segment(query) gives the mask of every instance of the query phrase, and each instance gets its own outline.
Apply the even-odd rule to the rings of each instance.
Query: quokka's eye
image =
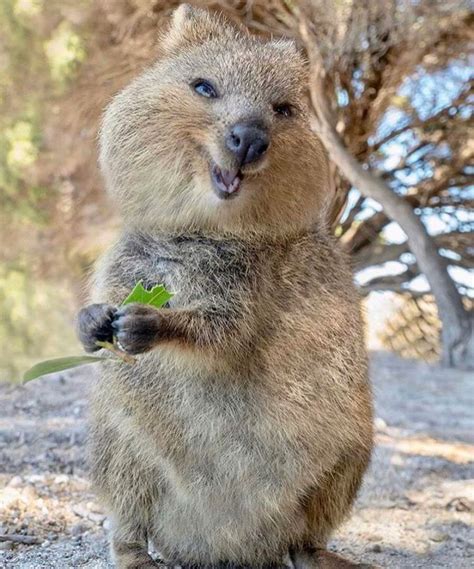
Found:
[[[274,109],[275,114],[280,115],[284,117],[291,117],[293,114],[293,107],[288,103],[285,103],[281,104],[277,104],[273,106],[273,111]]]
[[[197,79],[192,85],[195,92],[204,97],[211,98],[217,98],[218,96],[217,92],[214,86],[208,81],[201,79]]]

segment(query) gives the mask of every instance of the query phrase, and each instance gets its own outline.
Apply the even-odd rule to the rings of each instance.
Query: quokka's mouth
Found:
[[[230,199],[236,197],[240,190],[242,182],[244,176],[240,169],[232,169],[228,170],[222,169],[216,164],[212,162],[210,170],[211,178],[215,192],[220,199]]]

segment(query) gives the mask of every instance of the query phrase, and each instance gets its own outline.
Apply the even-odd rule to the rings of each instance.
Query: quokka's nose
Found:
[[[248,164],[257,160],[267,151],[270,142],[267,130],[260,124],[256,122],[242,122],[234,125],[230,130],[226,137],[226,144],[228,148],[238,159],[240,165]]]

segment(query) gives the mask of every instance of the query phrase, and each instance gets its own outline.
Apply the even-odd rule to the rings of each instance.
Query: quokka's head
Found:
[[[286,40],[264,41],[232,26],[220,16],[182,4],[174,13],[170,27],[160,41],[158,62],[115,97],[106,111],[101,132],[100,162],[110,193],[119,201],[126,224],[148,230],[206,230],[242,233],[249,232],[287,233],[311,226],[322,217],[328,189],[328,165],[322,146],[310,127],[305,91],[307,84],[305,62],[293,43]]]

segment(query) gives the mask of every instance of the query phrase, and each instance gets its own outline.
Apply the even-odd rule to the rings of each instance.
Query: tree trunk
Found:
[[[305,18],[301,18],[299,25],[301,36],[306,45],[311,64],[310,95],[314,113],[314,128],[326,148],[331,159],[348,181],[366,197],[373,199],[381,204],[387,216],[399,224],[407,236],[409,246],[416,258],[420,271],[425,274],[437,304],[439,316],[442,324],[442,362],[445,366],[474,368],[474,318],[464,308],[461,297],[447,270],[447,263],[439,254],[437,247],[420,219],[416,216],[411,205],[392,191],[380,178],[366,170],[362,166],[347,149],[336,130],[332,118],[331,107],[325,91],[325,71],[323,59]]]
[[[351,184],[365,196],[373,199],[382,205],[386,214],[402,228],[407,236],[409,246],[416,258],[421,271],[425,274],[437,303],[440,319],[442,323],[442,363],[450,367],[474,367],[474,349],[473,318],[464,308],[461,297],[447,270],[447,263],[439,254],[433,239],[429,236],[423,223],[416,215],[410,205],[397,195],[377,176],[365,170],[344,146],[336,130],[322,113],[315,121],[314,127],[326,148],[332,160]],[[317,101],[313,101],[316,109]]]
[[[348,181],[365,196],[373,199],[381,204],[386,215],[399,224],[406,234],[409,247],[416,257],[419,269],[426,276],[437,304],[439,316],[442,324],[442,364],[451,367],[455,366],[474,368],[474,318],[464,308],[461,297],[447,270],[447,262],[440,256],[436,246],[422,222],[416,215],[411,205],[395,193],[378,177],[364,168],[347,149],[335,128],[330,103],[326,91],[326,72],[323,58],[314,34],[303,11],[299,13],[299,31],[308,53],[311,66],[310,87],[310,95],[314,113],[314,128],[326,148],[331,159]]]

